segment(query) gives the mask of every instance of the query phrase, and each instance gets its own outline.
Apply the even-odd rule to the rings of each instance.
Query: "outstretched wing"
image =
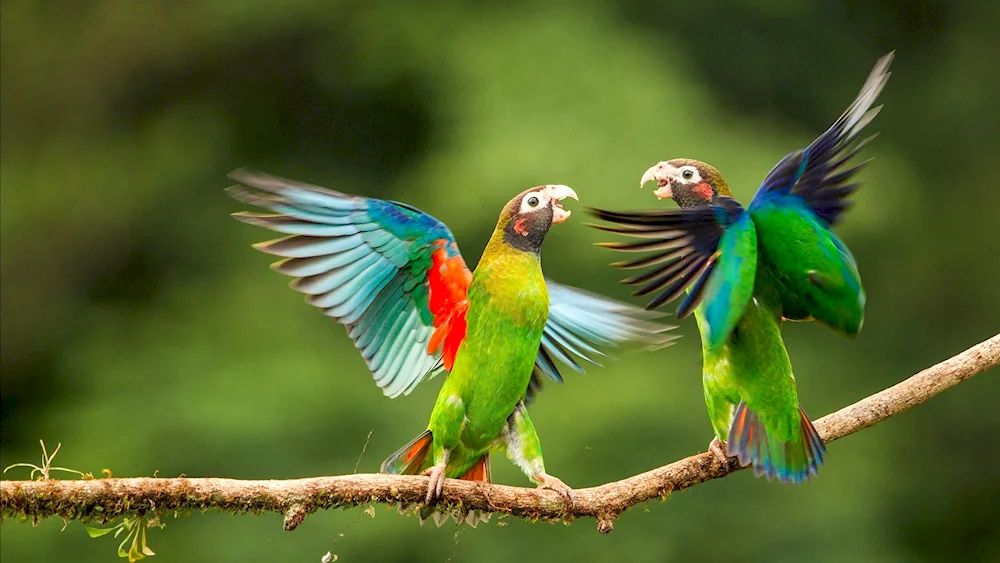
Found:
[[[714,204],[693,208],[659,210],[636,212],[617,212],[591,208],[594,215],[616,226],[591,225],[602,230],[646,240],[634,243],[600,243],[604,247],[625,252],[650,252],[654,253],[635,260],[613,263],[617,267],[628,269],[649,268],[645,273],[625,279],[623,283],[642,286],[634,293],[639,296],[657,293],[646,308],[652,309],[676,299],[687,289],[687,295],[678,307],[677,316],[683,318],[702,303],[706,326],[702,328],[703,340],[712,348],[724,342],[740,318],[753,291],[757,260],[756,231],[749,215],[733,198],[716,197]]]
[[[889,67],[894,56],[891,52],[877,62],[856,98],[832,126],[805,149],[788,154],[768,174],[748,208],[758,231],[761,260],[765,262],[780,300],[783,317],[796,320],[814,319],[849,335],[857,335],[863,322],[865,297],[855,260],[848,249],[829,229],[849,206],[848,196],[861,185],[850,180],[866,162],[851,166],[850,161],[874,136],[855,142],[856,137],[877,115],[882,106],[872,107],[890,76]]]
[[[585,372],[580,360],[600,366],[601,358],[609,357],[610,349],[633,343],[645,349],[658,349],[666,346],[678,337],[666,333],[676,327],[658,323],[653,320],[663,315],[573,287],[560,284],[546,279],[549,298],[549,315],[544,329],[538,356],[527,395],[529,403],[541,387],[544,377],[560,383],[564,381],[556,363],[561,363],[580,373]]]
[[[466,329],[467,290],[472,276],[458,250],[452,233],[441,221],[415,208],[399,203],[352,195],[239,169],[229,177],[240,184],[227,189],[227,193],[239,201],[275,212],[271,214],[244,212],[233,214],[239,220],[290,236],[254,245],[258,250],[285,258],[271,268],[297,279],[290,286],[307,295],[307,302],[342,324],[361,353],[380,388],[389,398],[408,393],[439,366],[449,370]]]
[[[868,161],[848,167],[850,161],[875,135],[871,136],[855,144],[854,139],[879,113],[881,106],[871,107],[889,79],[889,70],[894,54],[890,53],[877,61],[861,90],[853,102],[828,130],[804,149],[787,154],[767,175],[750,205],[751,211],[766,198],[800,197],[822,221],[827,228],[836,222],[841,214],[850,205],[846,198],[859,187],[860,183],[850,183],[851,179]]]

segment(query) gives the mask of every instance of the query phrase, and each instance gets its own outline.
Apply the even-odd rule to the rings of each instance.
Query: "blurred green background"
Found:
[[[470,1],[101,2],[51,3],[5,0],[2,4],[2,175],[2,464],[38,460],[38,440],[64,444],[56,464],[96,473],[281,478],[351,473],[371,432],[358,472],[374,472],[383,458],[423,429],[440,382],[434,380],[399,401],[382,397],[341,328],[306,305],[249,245],[269,234],[229,219],[241,206],[223,195],[227,172],[243,165],[337,189],[413,203],[448,223],[474,264],[505,201],[538,183],[569,183],[589,206],[635,209],[657,205],[651,193],[636,188],[641,171],[662,158],[695,157],[717,165],[744,202],[774,162],[822,132],[852,100],[876,58],[894,48],[898,54],[874,129],[883,133],[865,154],[876,157],[839,232],[858,257],[868,292],[867,326],[855,342],[811,324],[786,327],[787,340],[806,411],[818,418],[995,334],[1000,327],[1000,202],[998,5],[985,1],[781,2],[504,2],[485,7]],[[357,509],[313,514],[294,534],[281,531],[281,518],[201,514],[173,519],[150,535],[155,561],[317,561],[330,550],[342,561],[986,561],[1000,553],[997,370],[883,424],[834,444],[819,477],[802,487],[779,486],[743,473],[626,512],[610,536],[599,536],[591,519],[564,526],[510,520],[472,530],[425,526],[378,505],[374,518]],[[676,346],[654,354],[636,354],[545,389],[531,410],[551,472],[577,488],[613,481],[705,449],[712,434],[702,401],[699,346],[694,322],[684,321]],[[603,236],[588,227],[580,205],[573,220],[550,233],[543,256],[546,272],[561,281],[625,298],[609,252],[590,246]],[[115,541],[88,538],[79,522],[46,521],[35,527],[10,520],[0,527],[3,561],[114,561]],[[529,485],[506,460],[495,459],[494,478],[501,483]]]

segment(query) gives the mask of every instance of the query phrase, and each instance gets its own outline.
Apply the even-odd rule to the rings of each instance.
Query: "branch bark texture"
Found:
[[[372,474],[351,475],[283,480],[242,480],[218,478],[118,478],[79,480],[0,481],[0,518],[23,517],[35,520],[48,517],[106,521],[122,515],[147,512],[164,513],[214,509],[232,513],[276,512],[285,515],[284,527],[292,531],[311,511],[373,503],[421,504],[427,488],[427,477]],[[576,504],[568,507],[557,492],[448,479],[441,504],[506,514],[529,519],[570,520],[581,517],[595,517],[600,533],[611,532],[615,519],[628,508],[739,471],[734,459],[724,465],[710,453],[701,453],[617,482],[576,490]],[[826,443],[874,425],[927,400],[945,390],[1000,364],[1000,334],[895,385],[815,421],[815,426]]]

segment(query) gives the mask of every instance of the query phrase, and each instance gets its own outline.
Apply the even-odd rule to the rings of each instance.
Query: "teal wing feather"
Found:
[[[622,268],[650,268],[647,272],[622,281],[627,284],[644,284],[635,295],[645,295],[659,291],[647,307],[654,308],[677,298],[687,289],[687,295],[678,307],[677,316],[684,317],[700,305],[703,309],[706,333],[702,338],[712,350],[724,343],[740,318],[753,292],[757,265],[756,229],[750,216],[734,199],[718,196],[712,204],[694,208],[660,210],[628,213],[591,210],[598,217],[617,226],[596,226],[603,230],[647,240],[637,243],[601,243],[605,247],[627,252],[654,252],[644,258],[613,264]]]
[[[667,333],[675,327],[653,321],[662,315],[612,299],[576,288],[546,280],[549,298],[549,312],[528,393],[528,401],[532,400],[542,384],[543,377],[561,383],[563,379],[558,368],[557,362],[565,365],[578,372],[585,371],[580,361],[599,365],[603,358],[608,357],[611,349],[627,344],[635,344],[648,349],[658,349],[670,344],[676,337]]]
[[[279,272],[296,278],[291,287],[307,295],[307,302],[344,325],[380,387],[389,398],[408,393],[423,379],[440,367],[440,351],[430,353],[427,348],[434,329],[434,317],[428,306],[432,254],[439,249],[461,260],[452,234],[444,224],[431,216],[405,204],[345,194],[268,175],[239,170],[229,176],[241,185],[228,188],[227,193],[241,202],[275,212],[271,214],[244,212],[234,214],[235,219],[290,236],[254,245],[258,250],[285,258],[271,266]]]

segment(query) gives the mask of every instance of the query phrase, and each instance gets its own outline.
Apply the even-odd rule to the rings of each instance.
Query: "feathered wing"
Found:
[[[234,218],[290,236],[254,245],[258,250],[285,258],[271,268],[296,278],[291,287],[307,295],[307,302],[345,326],[383,392],[390,397],[407,394],[436,369],[450,370],[466,331],[467,292],[472,276],[449,229],[434,217],[406,204],[346,194],[268,175],[239,170],[229,176],[240,184],[227,189],[228,194],[243,203],[271,210],[272,214],[240,212]],[[648,320],[656,315],[616,301],[550,282],[550,313],[536,363],[532,389],[537,390],[542,375],[561,382],[556,362],[564,363],[577,371],[582,371],[579,360],[595,363],[609,348],[630,340],[653,346],[664,345],[673,337],[661,334],[671,328]]]
[[[653,321],[663,315],[616,300],[573,287],[560,284],[546,279],[549,298],[549,316],[544,329],[539,351],[527,396],[529,402],[541,387],[544,377],[558,382],[563,382],[557,362],[581,373],[585,370],[580,361],[600,365],[601,358],[609,357],[610,350],[630,343],[648,349],[658,349],[666,346],[678,337],[667,333],[675,327]]]
[[[837,222],[841,213],[850,205],[846,198],[859,187],[859,183],[849,183],[852,178],[868,161],[849,166],[852,159],[875,135],[854,143],[861,130],[871,122],[881,110],[881,106],[872,107],[890,77],[889,67],[894,57],[892,52],[877,61],[861,90],[853,102],[828,130],[804,149],[787,154],[767,175],[750,205],[751,210],[765,198],[794,196],[802,199],[827,227]]]
[[[233,214],[239,220],[290,236],[254,245],[260,251],[285,258],[271,268],[297,279],[290,286],[307,295],[307,302],[344,325],[385,395],[392,397],[408,393],[430,373],[442,366],[448,370],[465,332],[466,295],[471,276],[449,229],[434,217],[408,205],[347,194],[271,176],[238,169],[229,177],[240,184],[227,189],[228,194],[242,202],[275,212],[271,214],[244,212]]]
[[[830,128],[803,150],[790,153],[775,166],[764,180],[749,207],[749,212],[757,226],[761,258],[780,296],[783,316],[790,319],[814,319],[848,335],[857,335],[863,322],[865,296],[855,258],[830,229],[850,205],[848,197],[861,185],[852,178],[868,161],[854,164],[851,160],[875,135],[856,142],[858,135],[879,113],[881,106],[872,107],[890,77],[889,67],[894,56],[891,52],[877,62],[856,98]]]
[[[600,243],[605,247],[624,252],[653,252],[639,259],[612,264],[625,269],[650,268],[645,273],[625,279],[623,283],[642,286],[634,293],[639,296],[658,292],[648,305],[651,310],[675,299],[688,290],[677,311],[677,316],[683,318],[701,304],[709,333],[702,338],[712,348],[723,343],[738,322],[753,292],[757,260],[756,231],[750,216],[734,199],[718,196],[713,204],[695,208],[675,209],[635,212],[616,212],[592,209],[592,214],[616,226],[593,225],[602,230],[646,240],[635,243]]]

